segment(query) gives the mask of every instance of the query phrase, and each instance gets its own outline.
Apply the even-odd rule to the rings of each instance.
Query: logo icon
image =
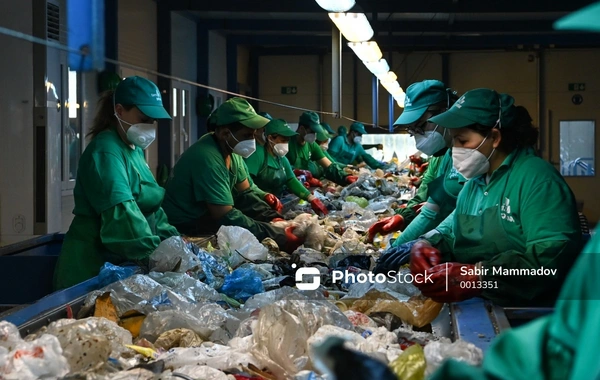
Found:
[[[456,103],[454,105],[455,107],[460,109],[464,103],[465,101],[466,100],[464,94],[462,97],[458,99]]]
[[[308,267],[302,267],[304,268],[299,268],[296,272],[295,276],[296,286],[299,290],[315,290],[319,288],[320,284],[320,272],[318,268]],[[311,275],[309,282],[303,282],[303,275]],[[296,268],[296,264],[292,264],[292,268]]]

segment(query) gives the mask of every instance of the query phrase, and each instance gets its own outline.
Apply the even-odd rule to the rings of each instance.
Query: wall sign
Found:
[[[569,83],[568,87],[569,91],[585,91],[585,87],[586,87],[585,83]]]
[[[297,94],[297,87],[295,86],[282,86],[281,89],[281,94],[288,95],[293,95]]]

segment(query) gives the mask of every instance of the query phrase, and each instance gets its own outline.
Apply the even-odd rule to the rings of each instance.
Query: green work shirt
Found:
[[[318,167],[320,167],[319,160],[325,158],[323,151],[319,145],[315,143],[310,143],[306,142],[302,145],[298,142],[296,137],[293,137],[289,143],[289,151],[286,156],[294,169],[310,170],[314,177],[320,178]]]
[[[447,149],[445,154],[439,157],[431,157],[435,164],[430,164],[426,172],[430,174],[427,179],[426,193],[421,195],[427,196],[427,203],[438,206],[439,210],[435,211],[426,206],[422,207],[419,215],[410,222],[399,238],[392,244],[396,246],[416,239],[423,234],[435,228],[450,215],[455,208],[458,195],[460,192],[466,180],[453,166],[452,153],[451,149]]]
[[[455,211],[435,229],[442,235],[431,234],[431,242],[442,248],[444,261],[453,261],[473,264],[479,262],[489,271],[483,276],[483,281],[496,281],[497,287],[483,290],[483,296],[501,305],[521,305],[548,304],[554,300],[566,276],[582,247],[582,235],[574,195],[558,171],[550,164],[534,154],[533,149],[525,148],[512,152],[492,174],[488,184],[483,175],[467,182],[459,195]],[[556,269],[556,274],[546,275],[537,275],[506,273],[504,269]]]
[[[280,197],[287,186],[294,193],[302,199],[306,199],[310,196],[310,192],[299,183],[292,169],[287,157],[277,157],[273,154],[269,154],[264,147],[259,145],[255,153],[245,159],[249,175],[257,186],[261,189]],[[298,187],[291,183],[297,182]]]
[[[578,379],[600,379],[600,360],[598,360],[598,336],[600,336],[600,324],[598,318],[600,311],[600,236],[596,234],[581,254],[563,286],[552,314],[535,320],[523,326],[508,330],[494,340],[487,351],[481,366],[475,367],[453,360],[446,361],[432,376],[431,380],[452,379],[460,380],[505,379],[547,380]]]
[[[169,219],[170,223],[174,225],[193,222],[208,213],[207,204],[230,206],[234,205],[233,193],[236,185],[247,179],[247,175],[242,157],[233,153],[229,170],[213,133],[208,133],[202,137],[183,153],[173,169],[173,176],[167,184],[163,207]]]
[[[157,184],[145,160],[143,151],[139,148],[132,149],[129,145],[125,144],[113,128],[100,133],[89,144],[80,159],[74,195],[75,206],[73,212],[75,216],[64,241],[55,271],[54,288],[59,289],[71,286],[97,275],[102,265],[107,261],[116,264],[127,262],[136,262],[147,264],[148,257],[156,248],[162,239],[178,235],[177,230],[167,222],[167,218],[160,206],[164,195],[164,189]]]
[[[365,151],[361,144],[351,143],[348,140],[347,136],[336,136],[330,143],[328,153],[338,162],[345,165],[354,163],[355,162],[366,162],[367,165],[373,169],[383,168],[384,164],[378,161]]]

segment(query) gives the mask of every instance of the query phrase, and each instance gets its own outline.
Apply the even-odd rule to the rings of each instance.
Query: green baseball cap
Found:
[[[114,104],[134,105],[145,115],[153,119],[172,119],[163,106],[161,93],[157,86],[150,80],[137,76],[134,76],[126,78],[119,83],[116,88],[114,94]]]
[[[273,119],[266,125],[265,130],[265,135],[270,135],[275,134],[286,137],[291,137],[299,134],[291,129],[285,120],[281,119]]]
[[[342,135],[343,136],[347,135],[348,130],[347,129],[345,126],[342,125],[338,127],[338,135]]]
[[[223,103],[217,110],[217,125],[219,126],[232,124],[238,122],[247,127],[253,129],[259,129],[265,126],[270,120],[257,114],[252,106],[244,98],[234,97]]]
[[[270,120],[273,120],[273,118],[269,113],[265,112],[258,112],[258,115],[262,116]]]
[[[299,125],[303,125],[308,127],[315,133],[317,133],[323,131],[323,128],[321,127],[319,115],[317,113],[310,111],[306,111],[300,116],[299,121]]]
[[[445,128],[453,129],[466,127],[475,124],[479,124],[490,127],[495,126],[500,120],[500,127],[510,127],[515,117],[516,110],[514,104],[514,98],[507,94],[502,94],[490,89],[481,88],[466,92],[449,110],[439,115],[432,117],[429,121]],[[500,106],[502,111],[500,114]]]
[[[325,130],[321,132],[318,132],[316,135],[316,141],[319,142],[326,141],[330,138],[331,138],[330,134],[326,131]]]
[[[399,118],[395,121],[394,125],[406,125],[411,124],[418,120],[426,111],[429,106],[442,102],[448,101],[448,94],[444,83],[438,80],[424,80],[424,81],[413,83],[407,88],[405,98],[404,109]]]
[[[216,125],[218,124],[218,115],[216,110],[212,112],[208,118],[208,120],[207,120],[209,124]]]
[[[553,25],[554,29],[561,30],[575,30],[596,31],[600,31],[600,2],[598,2],[587,6],[579,10],[569,14],[557,20]]]
[[[329,124],[325,123],[321,123],[322,128],[329,134],[331,134],[332,135],[336,133],[334,131]]]
[[[367,133],[363,124],[359,122],[353,122],[350,127],[350,131],[355,131],[361,134],[367,134]]]

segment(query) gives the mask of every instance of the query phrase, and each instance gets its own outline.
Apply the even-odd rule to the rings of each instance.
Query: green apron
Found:
[[[287,179],[286,173],[280,158],[270,156],[265,147],[264,152],[264,164],[254,179],[254,183],[262,190],[268,193],[272,193],[278,197],[283,193]],[[275,160],[279,166],[278,168],[268,165],[271,158]]]

